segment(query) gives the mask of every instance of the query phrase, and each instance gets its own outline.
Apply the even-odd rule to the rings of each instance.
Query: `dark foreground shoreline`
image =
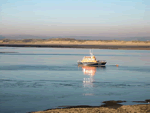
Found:
[[[125,105],[118,107],[119,106],[113,107],[85,107],[87,106],[78,108],[73,108],[57,109],[49,110],[34,112],[27,112],[30,113],[150,113],[150,105],[142,104],[144,105],[140,104],[142,105]]]
[[[124,105],[120,104],[128,101],[117,100],[119,101],[112,100],[108,101],[102,101],[103,105],[99,106],[92,106],[86,105],[70,106],[59,106],[59,108],[49,109],[43,111],[31,112],[27,112],[30,113],[150,113],[150,99],[148,99],[144,101],[131,101],[137,103],[142,103],[137,105]],[[141,104],[143,103],[145,104]]]
[[[0,44],[0,47],[32,47],[47,48],[85,48],[90,49],[88,48],[92,49],[90,48],[97,49],[116,49],[131,50],[150,50],[150,46],[135,46],[119,45],[85,45],[81,44],[83,45],[79,44],[81,45],[66,44]]]

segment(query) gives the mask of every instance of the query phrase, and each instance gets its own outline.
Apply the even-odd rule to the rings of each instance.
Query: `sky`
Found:
[[[112,37],[150,37],[150,0],[0,0],[0,35],[26,35],[49,36],[91,36]]]

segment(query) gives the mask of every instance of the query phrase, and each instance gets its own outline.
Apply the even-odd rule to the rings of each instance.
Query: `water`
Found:
[[[45,109],[55,108],[59,106],[76,105],[102,105],[101,101],[112,100],[124,100],[128,101],[125,104],[138,104],[130,101],[141,101],[146,99],[150,99],[150,51],[146,50],[108,50],[94,49],[94,54],[98,60],[106,60],[107,62],[106,67],[101,68],[93,67],[77,67],[77,60],[81,60],[83,56],[89,55],[89,49],[72,49],[62,48],[64,49],[56,48],[15,48],[1,47],[0,52],[9,52],[7,53],[0,53],[0,113],[23,113],[32,111],[47,110]],[[120,67],[115,67],[117,63]]]

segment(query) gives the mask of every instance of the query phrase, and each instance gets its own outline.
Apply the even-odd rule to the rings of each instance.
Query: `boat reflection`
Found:
[[[83,87],[84,91],[83,95],[86,96],[93,96],[94,94],[94,89],[93,91],[94,84],[94,80],[95,82],[94,77],[95,75],[97,70],[99,70],[101,68],[101,69],[105,69],[105,67],[96,67],[94,66],[95,67],[91,66],[78,66],[82,68],[82,71],[85,76],[84,75],[83,82]]]
[[[94,76],[96,72],[96,67],[83,66],[82,69],[83,73],[86,75]]]
[[[82,70],[84,74],[84,75],[88,75],[85,79],[84,77],[83,83],[93,83],[94,81],[94,76],[96,72],[96,67],[83,66],[82,69]]]
[[[105,69],[105,67],[101,67],[91,66],[78,66],[82,68],[82,71],[84,75],[86,75],[88,76],[84,76],[83,81],[83,86],[86,87],[93,87],[93,82],[95,81],[94,78],[95,75],[98,68],[99,69],[100,68]]]

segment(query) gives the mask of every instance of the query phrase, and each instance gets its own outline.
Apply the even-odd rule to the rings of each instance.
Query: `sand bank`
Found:
[[[79,44],[81,45],[77,44],[79,45],[69,44],[0,44],[0,47],[37,47],[52,48],[80,48],[95,49],[115,49],[130,50],[150,50],[150,46],[145,46],[147,45],[143,46],[135,46],[127,45],[129,46],[125,45],[91,45]]]
[[[4,40],[0,40],[0,46],[15,47],[47,47],[64,48],[89,48],[106,49],[125,49],[142,50],[150,50],[150,41],[126,41],[110,40],[83,40],[67,39],[46,39],[48,40],[40,39],[28,39],[18,40],[14,40],[2,39]]]

